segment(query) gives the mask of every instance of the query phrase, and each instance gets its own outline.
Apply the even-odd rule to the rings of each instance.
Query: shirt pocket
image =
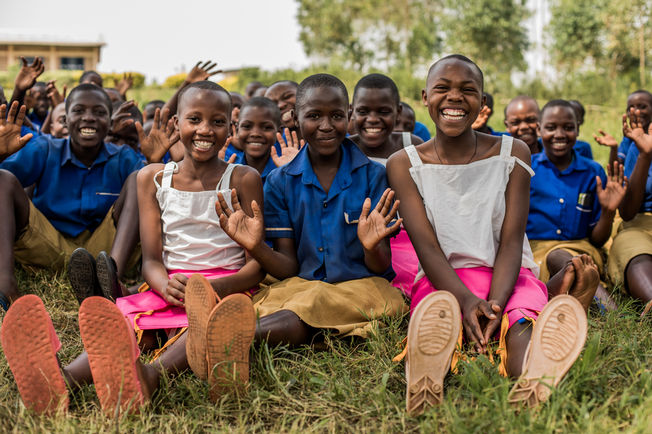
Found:
[[[344,212],[344,220],[346,224],[348,224],[353,225],[353,224],[357,225],[358,224],[362,209],[358,209],[354,209],[346,210]]]

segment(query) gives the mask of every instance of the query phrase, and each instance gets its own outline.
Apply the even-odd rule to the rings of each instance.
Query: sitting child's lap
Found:
[[[601,252],[586,239],[581,239],[577,240],[529,240],[535,262],[540,268],[540,272],[539,277],[541,281],[546,282],[551,278],[547,265],[547,258],[550,253],[555,250],[563,250],[574,256],[582,254],[587,254],[592,258],[596,265],[601,276],[604,274],[604,260]]]
[[[108,212],[102,222],[92,233],[88,229],[76,237],[67,237],[55,229],[48,219],[30,201],[29,221],[14,245],[15,258],[22,264],[43,267],[58,270],[63,269],[72,252],[79,247],[84,247],[94,256],[98,255],[100,251],[110,251],[116,232],[115,222],[113,218],[113,206]]]
[[[628,264],[634,257],[645,254],[652,255],[652,213],[639,213],[632,221],[623,222],[617,234],[614,238],[609,253],[607,265],[607,272],[610,280],[613,285],[624,283],[624,275]]]
[[[507,315],[509,320],[509,327],[523,318],[536,319],[548,301],[547,287],[528,269],[521,268],[514,290],[502,312]],[[493,269],[488,267],[476,267],[474,268],[464,268],[455,270],[460,279],[470,291],[480,298],[486,300],[489,295],[493,273]],[[411,307],[411,312],[425,296],[437,290],[432,284],[427,277],[423,277],[415,285],[412,298]]]

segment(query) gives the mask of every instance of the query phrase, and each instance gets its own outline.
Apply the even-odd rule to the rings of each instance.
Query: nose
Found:
[[[458,101],[462,99],[462,93],[460,89],[452,87],[448,92],[447,95],[447,99],[450,100]]]
[[[333,126],[332,121],[329,116],[324,116],[321,121],[319,125],[319,130],[327,132],[333,130]]]
[[[207,135],[210,134],[210,130],[209,123],[210,121],[206,120],[208,121],[204,121],[199,124],[197,130],[197,134],[203,135]]]

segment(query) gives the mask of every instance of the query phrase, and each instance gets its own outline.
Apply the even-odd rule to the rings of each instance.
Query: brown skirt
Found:
[[[624,274],[629,263],[634,257],[644,254],[652,255],[652,213],[638,213],[631,221],[623,222],[619,229],[618,233],[614,239],[609,254],[607,266],[607,272],[612,284],[616,285],[624,282]]]
[[[309,325],[316,328],[333,330],[336,336],[354,336],[367,337],[381,317],[405,314],[408,308],[400,291],[394,287],[385,279],[378,277],[371,277],[332,284],[321,281],[308,280],[297,277],[293,277],[267,286],[261,283],[261,290],[252,297],[257,315],[261,318],[282,310],[289,310],[293,312]]]

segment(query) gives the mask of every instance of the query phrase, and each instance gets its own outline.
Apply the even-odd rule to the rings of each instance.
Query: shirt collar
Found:
[[[98,164],[108,161],[109,158],[119,152],[119,146],[109,142],[102,142],[100,152],[90,167],[93,167]],[[68,162],[70,162],[79,167],[84,168],[88,168],[72,152],[69,139],[65,139],[62,152],[61,161],[61,167]]]
[[[568,174],[574,171],[584,171],[590,169],[590,162],[587,158],[580,157],[576,150],[572,149],[573,156],[570,164],[564,171],[559,171],[555,165],[549,160],[546,154],[545,150],[539,153],[534,155],[533,158],[538,159],[539,162],[551,167],[555,170],[561,174]]]
[[[270,155],[261,175],[260,173],[261,178],[265,178],[271,171],[277,167]],[[241,154],[236,156],[234,163],[244,165],[248,165],[246,160],[246,156],[244,152]]]

